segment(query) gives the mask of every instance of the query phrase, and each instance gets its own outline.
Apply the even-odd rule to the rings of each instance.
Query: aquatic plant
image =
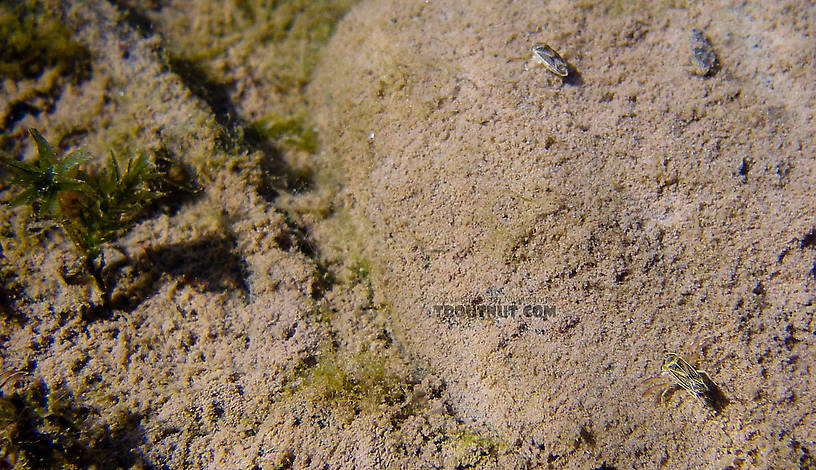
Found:
[[[76,173],[76,166],[91,159],[90,155],[80,150],[75,150],[58,159],[55,150],[39,133],[35,128],[28,130],[38,149],[38,159],[36,165],[9,159],[2,160],[11,169],[14,175],[13,182],[23,187],[23,191],[9,201],[9,205],[14,206],[26,204],[32,205],[39,217],[50,218],[60,217],[60,195],[69,192],[84,191],[83,182],[71,176]]]
[[[103,277],[104,260],[100,256],[102,245],[121,236],[132,224],[136,215],[149,203],[162,194],[151,184],[160,177],[144,155],[129,158],[123,173],[116,158],[112,151],[106,168],[95,172],[85,172],[77,167],[90,160],[92,156],[81,150],[75,150],[57,158],[56,151],[35,128],[28,131],[37,146],[38,154],[36,165],[5,158],[1,160],[12,172],[12,182],[23,189],[7,203],[11,206],[30,205],[39,218],[52,221],[61,228],[79,253],[81,268],[93,278],[102,295],[102,307],[108,307],[110,300],[110,289]]]

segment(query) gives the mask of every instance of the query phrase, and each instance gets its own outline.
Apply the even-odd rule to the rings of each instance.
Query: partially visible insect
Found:
[[[718,58],[711,42],[699,29],[692,29],[690,35],[690,39],[691,59],[695,74],[702,76],[709,76],[715,74],[719,66]]]
[[[718,385],[714,383],[706,372],[695,367],[678,354],[672,352],[664,354],[661,370],[661,375],[644,380],[641,385],[649,386],[643,393],[643,397],[658,390],[663,389],[659,397],[659,402],[669,399],[672,393],[680,388],[696,398],[707,407],[717,413],[723,410],[730,402]],[[704,338],[698,337],[692,342],[691,349],[694,353],[690,356],[692,363],[698,363],[699,354],[705,347],[711,338]]]
[[[643,394],[644,396],[661,388],[665,387],[660,396],[660,402],[662,402],[679,386],[695,397],[707,404],[711,401],[711,390],[703,376],[707,374],[703,371],[697,369],[692,366],[684,359],[679,355],[675,353],[666,353],[663,358],[662,371],[660,376],[648,379],[642,383],[645,384],[658,383],[647,388]],[[670,378],[671,384],[666,384],[666,378]]]
[[[561,77],[566,77],[569,73],[569,68],[566,62],[552,47],[547,44],[537,44],[532,48],[533,54],[533,59],[539,64],[543,65],[551,72]]]

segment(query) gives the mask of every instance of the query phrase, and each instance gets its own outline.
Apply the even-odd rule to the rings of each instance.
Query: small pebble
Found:
[[[715,74],[718,66],[718,58],[709,39],[699,29],[691,29],[690,44],[692,55],[692,60],[695,74],[702,76],[707,76]]]

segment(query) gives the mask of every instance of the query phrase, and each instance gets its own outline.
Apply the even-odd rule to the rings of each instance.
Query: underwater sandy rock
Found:
[[[785,467],[801,457],[816,436],[805,423],[814,394],[806,373],[813,364],[813,247],[802,242],[813,229],[814,140],[814,57],[807,52],[814,25],[796,20],[815,11],[807,2],[797,2],[790,11],[738,3],[693,2],[680,7],[652,4],[628,8],[620,2],[449,2],[362,1],[341,23],[318,68],[310,96],[325,144],[324,159],[343,180],[342,205],[364,234],[358,242],[371,260],[375,302],[385,306],[393,333],[416,366],[438,373],[446,385],[445,400],[461,420],[472,420],[495,430],[514,453],[556,466],[638,465],[703,466],[711,461]],[[711,337],[696,367],[707,370],[731,403],[714,419],[702,403],[676,393],[665,407],[641,396],[640,382],[659,374],[664,352],[688,354],[695,336]],[[727,69],[705,81],[689,80],[681,59],[688,54],[687,25],[695,23],[730,41],[717,47]],[[580,73],[580,80],[563,81],[530,63],[516,60],[537,43],[549,43]],[[782,45],[772,56],[789,58],[795,69],[769,71],[758,43]],[[516,306],[510,314],[485,316],[477,313],[500,304]],[[549,316],[523,316],[526,306],[548,306]],[[434,313],[445,311],[462,313],[458,322]],[[710,65],[712,55],[703,50],[699,59]],[[760,438],[781,433],[782,440]]]

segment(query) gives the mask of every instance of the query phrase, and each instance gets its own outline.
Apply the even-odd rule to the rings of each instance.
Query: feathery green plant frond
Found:
[[[101,212],[107,216],[114,216],[119,220],[125,220],[129,214],[133,214],[155,199],[159,195],[147,189],[146,183],[154,179],[158,176],[153,172],[145,155],[142,155],[129,159],[124,173],[121,173],[115,156],[112,151],[108,168],[101,171],[95,178],[91,177],[87,180],[99,198]]]
[[[84,198],[80,199],[79,208],[74,216],[67,219],[63,225],[70,239],[84,256],[93,258],[97,256],[103,243],[117,238],[130,227],[133,219],[142,208],[161,194],[148,190],[147,183],[157,177],[143,154],[129,160],[123,174],[112,151],[108,167],[94,174],[83,173],[79,176],[85,184]]]
[[[40,134],[36,129],[29,129],[29,133],[34,140],[38,149],[38,158],[35,165],[6,158],[2,161],[12,170],[14,183],[24,188],[22,192],[9,201],[9,206],[28,205],[33,206],[40,217],[55,219],[61,217],[59,198],[60,192],[71,191],[78,191],[83,192],[87,190],[86,185],[81,181],[73,177],[77,166],[91,159],[89,154],[81,150],[75,150],[58,159],[55,150]]]
[[[100,255],[103,243],[116,239],[132,226],[134,219],[144,207],[163,193],[155,189],[155,182],[161,176],[143,155],[129,159],[123,173],[116,157],[112,151],[107,167],[98,171],[87,172],[76,167],[92,159],[89,153],[77,149],[58,158],[56,151],[34,128],[28,131],[37,145],[38,157],[36,165],[5,158],[1,159],[13,172],[13,182],[22,187],[22,191],[8,202],[13,206],[27,204],[33,207],[38,217],[52,220],[60,226],[79,252],[83,269],[93,277],[102,294],[103,305],[108,306],[110,293],[102,275],[104,261],[94,262]]]

